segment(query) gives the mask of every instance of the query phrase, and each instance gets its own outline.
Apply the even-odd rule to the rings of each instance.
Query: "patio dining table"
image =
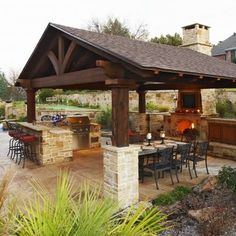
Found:
[[[148,143],[143,143],[140,147],[140,151],[138,152],[139,164],[139,179],[141,179],[142,184],[144,180],[144,176],[152,176],[152,172],[148,171],[144,171],[145,166],[144,164],[145,160],[147,161],[155,155],[156,155],[157,149],[162,149],[170,147],[174,147],[175,150],[177,147],[177,145],[183,145],[187,143],[173,140],[165,140],[164,144],[163,142],[162,144],[160,140],[156,141],[151,142],[151,145],[146,144]]]

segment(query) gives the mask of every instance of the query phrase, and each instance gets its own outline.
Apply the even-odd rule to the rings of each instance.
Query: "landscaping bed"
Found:
[[[236,235],[236,194],[234,190],[236,183],[225,183],[230,179],[224,174],[223,184],[220,184],[217,177],[209,177],[200,184],[192,188],[192,192],[182,199],[171,205],[165,206],[161,206],[162,210],[169,215],[168,219],[173,227],[161,233],[160,236],[183,236],[187,235],[196,236],[213,236],[229,235],[231,236]]]

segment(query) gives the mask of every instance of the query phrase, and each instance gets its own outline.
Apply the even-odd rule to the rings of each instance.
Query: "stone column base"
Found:
[[[104,151],[103,157],[104,173],[104,196],[113,199],[119,206],[122,209],[127,207],[138,202],[139,198],[139,191],[138,168],[138,153],[139,147],[130,145],[132,146],[125,147],[105,146],[103,147]]]

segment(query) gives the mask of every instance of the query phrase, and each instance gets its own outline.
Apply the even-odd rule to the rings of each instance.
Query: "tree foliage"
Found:
[[[26,94],[24,89],[20,87],[16,87],[15,84],[17,79],[19,75],[18,72],[12,70],[8,76],[7,78],[3,72],[0,72],[0,98],[3,100],[12,100],[16,101],[19,100],[23,100],[26,98]]]
[[[173,35],[168,34],[165,36],[161,35],[160,37],[155,37],[150,39],[152,40],[149,41],[156,43],[165,44],[169,45],[178,46],[182,44],[182,40],[181,36],[177,33],[176,33]]]
[[[11,98],[16,101],[23,100],[27,99],[26,98],[26,94],[25,90],[21,87],[16,87],[15,84],[19,76],[19,73],[17,71],[11,70],[8,78],[9,83],[9,87],[11,95]]]
[[[9,85],[4,73],[0,71],[0,99],[4,100],[8,100],[10,98],[8,88]]]
[[[52,97],[54,94],[54,90],[52,89],[40,89],[39,94],[38,92],[38,96],[39,102],[44,103],[46,102],[46,98],[48,97]]]
[[[136,29],[132,31],[130,27],[128,26],[123,22],[122,22],[117,18],[108,17],[107,21],[103,23],[97,19],[93,19],[88,25],[88,29],[99,33],[104,33],[112,35],[117,35],[134,39],[145,40],[146,40],[148,36],[148,32],[145,24],[140,24]]]

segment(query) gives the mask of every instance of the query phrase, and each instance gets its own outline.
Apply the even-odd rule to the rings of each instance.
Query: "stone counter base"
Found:
[[[236,146],[234,145],[225,144],[216,142],[210,142],[210,144],[208,154],[216,157],[228,159],[235,160],[236,162]]]

